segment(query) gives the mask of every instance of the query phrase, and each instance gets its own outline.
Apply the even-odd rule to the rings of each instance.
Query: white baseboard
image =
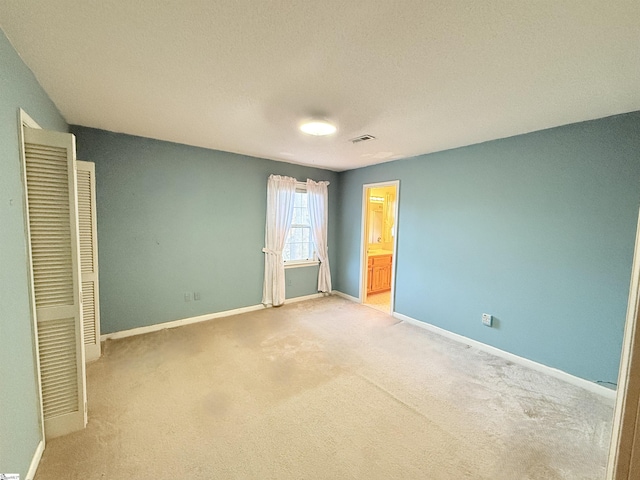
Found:
[[[30,465],[26,475],[26,480],[33,480],[35,476],[38,467],[43,453],[44,452],[45,444],[42,439],[38,444]]]
[[[181,319],[132,329],[109,333],[101,335],[100,340],[103,341],[110,339],[117,339],[144,334],[201,322],[229,316],[237,315],[267,308],[271,308],[271,306],[266,307],[262,304],[258,304],[250,306],[219,312]],[[294,303],[322,297],[328,295],[324,293],[318,293],[309,295],[296,297],[285,300],[285,304]]]
[[[613,407],[616,397],[616,391],[562,371],[519,356],[469,338],[449,331],[425,322],[420,321],[400,313],[392,312],[393,317],[463,344],[475,347],[480,350],[554,377],[574,385],[601,396]],[[360,303],[360,299],[334,289],[333,294],[339,296],[356,303]]]
[[[296,303],[296,302],[305,301],[309,300],[323,297],[331,295],[328,293],[316,293],[314,294],[313,294],[286,299],[285,304]]]
[[[356,303],[360,303],[360,299],[339,291],[337,290],[333,290],[331,294],[336,295]]]
[[[408,316],[395,312],[393,317],[460,343],[474,347],[485,352],[505,359],[548,375],[559,379],[601,396],[612,406],[614,405],[616,396],[616,391],[562,371],[519,356],[469,338],[446,330],[428,323],[420,321]]]
[[[109,333],[101,335],[101,341],[112,339],[117,339],[144,334],[191,324],[228,316],[236,315],[263,309],[265,306],[261,304],[230,310],[181,319],[132,329]]]

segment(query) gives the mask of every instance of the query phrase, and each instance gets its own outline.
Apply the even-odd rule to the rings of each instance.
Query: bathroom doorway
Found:
[[[391,181],[373,184],[363,185],[362,241],[360,301],[366,305],[389,314],[393,314],[394,306],[397,224],[399,181]]]

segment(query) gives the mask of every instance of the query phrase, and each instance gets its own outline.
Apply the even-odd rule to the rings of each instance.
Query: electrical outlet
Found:
[[[184,301],[186,302],[190,302],[191,300],[191,292],[187,292],[185,293],[184,294]]]
[[[198,301],[201,299],[201,295],[200,292],[195,292],[194,291],[193,296],[194,301]]]
[[[483,325],[490,327],[492,327],[493,319],[492,315],[484,313],[482,315],[482,321]]]

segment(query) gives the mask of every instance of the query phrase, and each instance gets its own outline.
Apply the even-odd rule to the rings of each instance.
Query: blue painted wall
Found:
[[[640,194],[640,112],[628,114],[556,128],[342,173],[338,217],[338,266],[334,288],[358,297],[361,202],[364,183],[400,179],[396,311],[414,318],[592,381],[617,383]],[[497,317],[497,328],[486,328],[480,323],[483,311]]]
[[[335,214],[339,174],[329,171],[76,126],[70,129],[77,136],[77,158],[96,162],[100,297],[102,334],[258,304],[261,300],[264,266],[264,238],[267,178],[271,174],[289,175],[305,182],[306,178],[330,181],[329,194],[330,223],[329,228],[330,264],[336,264],[332,247],[336,244]],[[317,266],[287,270],[287,298],[317,293]],[[185,302],[184,292],[200,292],[202,300]]]
[[[67,132],[67,125],[32,73],[19,57],[2,31],[0,30],[0,303],[0,472],[19,473],[24,478],[41,437],[41,428],[39,422],[39,409],[28,283],[25,225],[18,130],[18,109],[22,108],[44,128]]]

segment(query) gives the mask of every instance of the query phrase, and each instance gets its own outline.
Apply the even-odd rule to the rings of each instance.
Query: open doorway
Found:
[[[379,183],[363,185],[362,240],[362,258],[360,298],[362,303],[371,307],[389,314],[393,313],[395,276],[399,180]]]

